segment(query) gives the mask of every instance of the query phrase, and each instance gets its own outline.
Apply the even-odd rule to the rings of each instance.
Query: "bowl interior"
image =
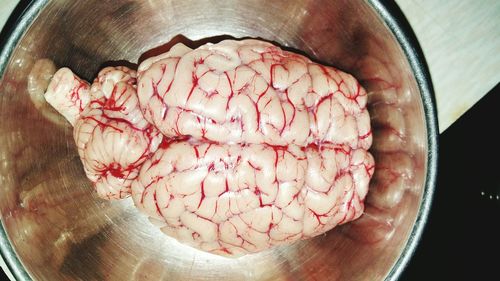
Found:
[[[428,135],[421,96],[414,74],[402,49],[388,27],[368,2],[359,0],[317,1],[310,0],[188,1],[59,1],[48,1],[19,42],[10,59],[0,84],[0,211],[5,230],[22,264],[33,279],[48,280],[209,280],[381,280],[387,276],[402,253],[416,221],[425,188],[428,146]],[[376,160],[376,170],[366,202],[366,212],[359,220],[336,228],[316,238],[237,259],[228,259],[207,254],[182,245],[166,237],[135,210],[131,201],[107,202],[97,198],[85,177],[72,136],[72,128],[50,108],[28,91],[28,76],[35,62],[43,58],[52,59],[58,67],[67,66],[89,81],[103,65],[115,64],[121,60],[135,63],[180,41],[194,47],[205,42],[215,42],[227,37],[258,37],[301,52],[318,62],[335,66],[354,75],[368,91],[374,139],[372,152]]]

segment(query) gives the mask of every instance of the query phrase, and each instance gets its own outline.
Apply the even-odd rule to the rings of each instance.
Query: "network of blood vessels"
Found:
[[[374,172],[374,159],[368,151],[372,142],[369,114],[366,107],[367,94],[354,77],[334,68],[315,63],[303,56],[283,50],[269,43],[256,40],[228,40],[215,44],[206,44],[194,50],[179,43],[167,52],[143,61],[137,71],[124,67],[107,67],[101,70],[91,85],[65,67],[56,72],[45,94],[45,99],[74,126],[74,137],[84,170],[100,197],[111,200],[132,197],[136,207],[148,216],[151,222],[165,233],[181,242],[202,250],[220,255],[239,256],[313,237],[357,218],[363,213],[369,182]]]

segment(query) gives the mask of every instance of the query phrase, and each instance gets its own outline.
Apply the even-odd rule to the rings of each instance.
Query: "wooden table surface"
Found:
[[[436,98],[440,133],[445,130],[500,81],[500,0],[495,0],[395,0],[402,10],[413,28],[421,45],[430,70]],[[0,0],[0,30],[5,22],[19,0]],[[0,266],[5,269],[5,263],[0,259]]]
[[[436,98],[440,133],[446,129],[500,81],[500,1],[496,0],[395,0],[403,11],[415,32],[421,45],[431,73]]]

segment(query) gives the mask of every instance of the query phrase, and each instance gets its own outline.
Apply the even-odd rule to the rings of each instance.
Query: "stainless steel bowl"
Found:
[[[95,1],[38,0],[28,6],[7,39],[0,60],[0,209],[1,213],[0,244],[2,255],[17,279],[56,280],[381,280],[396,280],[416,247],[427,217],[435,182],[437,154],[437,127],[430,79],[418,45],[396,5],[375,0],[301,0],[197,1],[193,0]],[[203,253],[184,246],[164,236],[136,211],[130,200],[109,202],[97,199],[84,175],[72,137],[71,127],[26,89],[28,76],[38,59],[49,58],[59,66],[67,66],[86,79],[91,79],[102,65],[119,59],[133,62],[166,48],[174,41],[185,41],[193,47],[202,42],[219,40],[227,36],[263,38],[304,53],[317,61],[336,66],[355,75],[368,90],[374,137],[373,153],[378,164],[366,204],[366,212],[361,219],[337,228],[320,237],[237,259],[228,259]]]

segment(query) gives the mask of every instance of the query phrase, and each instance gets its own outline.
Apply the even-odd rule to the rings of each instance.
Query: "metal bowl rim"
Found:
[[[422,99],[427,132],[427,164],[425,185],[422,198],[416,220],[403,251],[387,276],[386,281],[396,281],[408,264],[415,251],[424,229],[430,210],[436,183],[438,156],[438,126],[432,82],[422,50],[414,33],[399,7],[395,3],[381,0],[366,0],[374,9],[388,26],[403,50],[407,58],[419,88]],[[14,23],[14,27],[9,30],[3,30],[6,39],[1,47],[0,58],[0,81],[3,76],[5,69],[16,46],[33,21],[48,2],[50,0],[34,0],[29,3]],[[32,280],[17,256],[10,242],[2,222],[0,226],[0,254],[16,280],[25,281]]]

